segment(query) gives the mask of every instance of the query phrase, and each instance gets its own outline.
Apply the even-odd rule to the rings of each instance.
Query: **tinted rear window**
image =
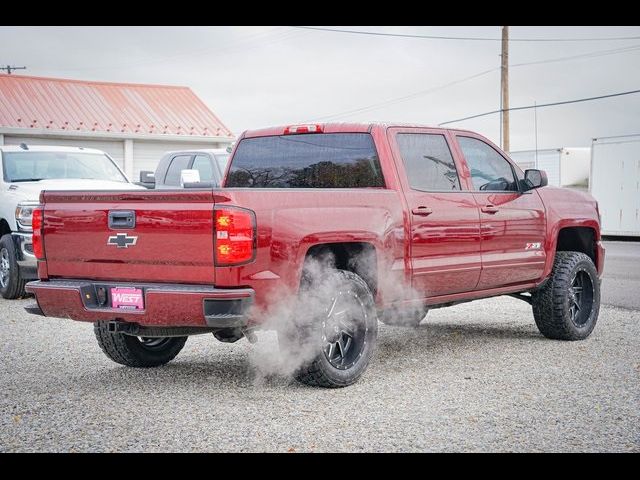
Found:
[[[384,187],[384,182],[372,137],[367,133],[332,133],[330,134],[306,134],[249,138],[241,141],[236,149],[225,185],[227,187],[279,188],[351,188]]]

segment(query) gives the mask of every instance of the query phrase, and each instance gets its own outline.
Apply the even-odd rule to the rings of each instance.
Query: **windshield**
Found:
[[[128,182],[109,157],[103,154],[80,152],[44,152],[26,151],[24,152],[4,152],[2,157],[5,182],[18,182],[37,181],[47,179],[85,179],[104,180],[120,182]]]

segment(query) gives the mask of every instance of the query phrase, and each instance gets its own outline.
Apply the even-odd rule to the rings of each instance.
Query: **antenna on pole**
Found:
[[[537,118],[537,102],[534,101],[534,120],[535,142],[535,168],[538,169],[538,139]]]
[[[502,138],[502,148],[505,152],[509,152],[510,148],[509,123],[509,84],[508,75],[509,59],[508,55],[509,39],[509,26],[503,26],[502,29],[501,54],[501,98]]]
[[[4,70],[10,75],[15,70],[26,70],[27,67],[25,66],[17,66],[8,65],[4,66],[0,66],[0,70]]]
[[[502,81],[501,79],[500,90],[500,104],[499,125],[499,143],[502,148],[503,145],[503,112],[504,114],[503,106]],[[500,59],[503,55],[499,55]]]

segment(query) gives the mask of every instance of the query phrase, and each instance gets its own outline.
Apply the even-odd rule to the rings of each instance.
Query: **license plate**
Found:
[[[132,288],[123,288],[117,287],[115,288],[111,288],[111,298],[112,308],[134,310],[140,310],[144,309],[143,293],[142,289]]]

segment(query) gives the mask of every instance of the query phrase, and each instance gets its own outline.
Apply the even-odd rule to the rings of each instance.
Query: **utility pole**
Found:
[[[502,32],[501,67],[501,94],[502,140],[502,147],[505,152],[508,152],[510,147],[509,136],[509,97],[508,74],[508,46],[509,26],[502,26]]]
[[[0,70],[5,70],[9,75],[15,70],[25,70],[26,68],[26,66],[15,66],[8,65],[0,67]]]

